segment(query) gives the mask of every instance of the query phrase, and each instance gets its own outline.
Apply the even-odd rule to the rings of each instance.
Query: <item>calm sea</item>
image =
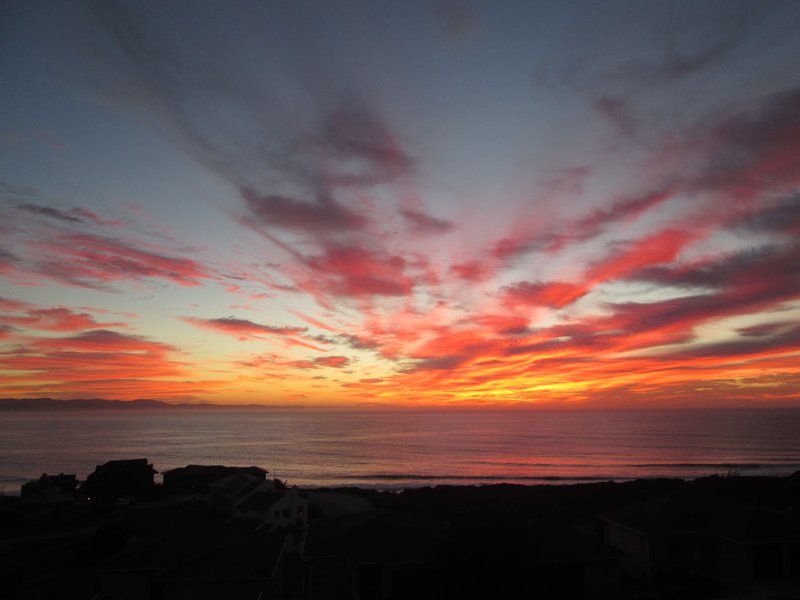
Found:
[[[21,483],[43,473],[69,472],[85,477],[97,464],[111,459],[147,457],[159,471],[192,463],[262,466],[278,477],[299,485],[398,488],[436,484],[523,483],[561,483],[653,477],[691,477],[736,471],[742,474],[784,474],[800,469],[800,409],[599,411],[373,410],[246,409],[224,410],[128,410],[84,409],[43,412],[16,411],[0,412],[0,490],[15,494]]]

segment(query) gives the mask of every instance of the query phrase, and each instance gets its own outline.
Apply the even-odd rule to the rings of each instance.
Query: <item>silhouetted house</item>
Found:
[[[241,517],[258,520],[265,526],[275,526],[288,527],[294,525],[306,526],[308,522],[308,499],[306,494],[299,492],[296,487],[283,490],[277,489],[274,482],[266,481],[252,489],[235,504],[234,513],[237,517]]]
[[[607,545],[580,531],[551,520],[546,522],[530,522],[527,526],[528,535],[527,552],[536,581],[531,587],[538,592],[536,596],[545,598],[608,599],[619,597],[621,573],[621,561],[625,555],[622,551]]]
[[[170,493],[187,493],[204,491],[210,483],[239,474],[243,474],[254,480],[265,481],[268,472],[262,468],[254,466],[244,467],[233,467],[218,465],[189,465],[163,472],[163,482],[165,490]]]
[[[280,597],[282,557],[285,536],[283,532],[277,531],[265,536],[233,536],[220,545],[161,573],[154,580],[155,585],[160,589],[160,600],[217,600],[222,598],[233,600],[264,600]]]
[[[440,519],[411,514],[372,510],[311,522],[303,551],[303,562],[305,566],[305,597],[310,599],[331,598],[369,600],[435,597],[437,551],[445,526]]]
[[[76,491],[78,482],[76,476],[72,474],[69,475],[61,474],[53,476],[42,474],[39,480],[28,482],[22,485],[20,494],[22,502],[28,504],[51,504],[70,503],[75,501]]]
[[[797,574],[800,570],[800,533],[795,523],[778,513],[739,502],[702,495],[684,493],[633,505],[601,515],[606,542],[628,554],[627,566],[632,573],[640,575],[656,585],[671,585],[706,579],[737,588],[748,588],[797,584]]]
[[[98,465],[93,473],[89,475],[80,488],[81,494],[88,498],[115,498],[128,497],[145,498],[152,497],[156,489],[154,478],[156,471],[146,458],[141,459],[119,460],[109,461],[102,465]]]
[[[265,489],[276,490],[277,486],[274,480],[266,480],[263,478],[253,476],[247,473],[236,473],[212,482],[207,486],[209,491],[218,495],[229,499],[234,503],[246,495],[255,488],[260,487]]]
[[[275,588],[280,585],[281,559],[285,535],[281,530],[262,535],[219,527],[185,530],[136,544],[106,562],[98,569],[101,597],[110,600],[163,600],[217,598],[267,599],[275,596]]]

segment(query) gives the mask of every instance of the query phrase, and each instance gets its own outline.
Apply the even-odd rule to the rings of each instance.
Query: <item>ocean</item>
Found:
[[[800,409],[658,410],[566,410],[384,409],[365,410],[301,409],[181,409],[84,409],[0,412],[0,492],[17,493],[21,484],[44,473],[75,473],[82,479],[98,464],[113,459],[147,457],[159,472],[189,463],[262,466],[276,477],[301,486],[354,486],[387,489],[443,484],[461,485],[494,483],[551,484],[661,477],[693,478],[710,474],[775,475],[800,470]]]

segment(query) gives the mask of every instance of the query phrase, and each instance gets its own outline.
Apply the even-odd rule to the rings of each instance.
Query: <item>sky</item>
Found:
[[[800,5],[796,2],[529,2],[411,1],[49,2],[10,0],[0,12],[0,396],[308,405],[447,405],[641,408],[800,405]]]

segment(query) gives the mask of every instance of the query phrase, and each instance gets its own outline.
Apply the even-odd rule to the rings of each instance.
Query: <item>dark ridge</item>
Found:
[[[115,408],[124,409],[147,408],[163,408],[171,406],[161,401],[144,399],[131,401],[126,401],[95,399],[62,400],[50,398],[32,398],[28,399],[4,398],[0,400],[0,410],[55,410],[85,408]]]
[[[91,399],[81,399],[65,400],[46,397],[44,398],[0,398],[0,411],[9,410],[29,410],[33,411],[46,410],[95,409],[123,409],[127,410],[144,409],[183,409],[187,408],[196,409],[222,409],[261,408],[265,409],[286,408],[304,408],[300,406],[288,405],[239,404],[185,403],[172,403],[150,399],[139,399],[127,401],[119,400]]]

